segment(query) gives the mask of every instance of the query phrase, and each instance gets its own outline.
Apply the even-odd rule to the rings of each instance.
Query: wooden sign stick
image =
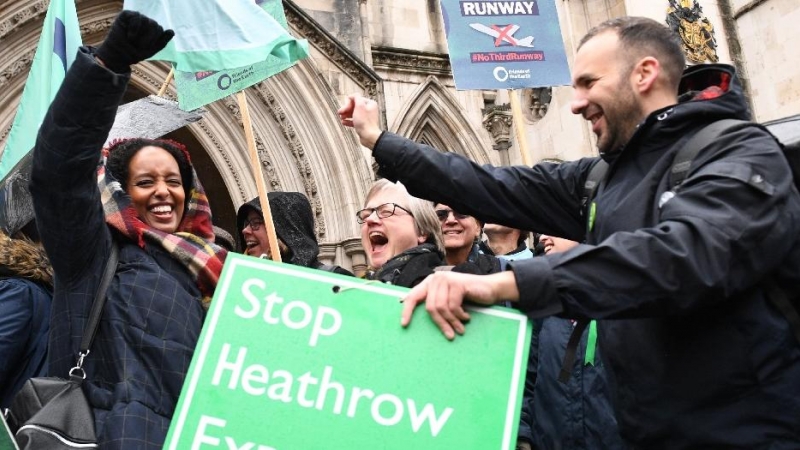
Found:
[[[273,221],[266,188],[264,181],[260,158],[257,153],[251,119],[245,93],[244,91],[240,91],[236,94],[239,105],[248,149],[250,157],[253,173],[257,186],[260,203],[263,214],[272,261],[282,262],[276,233]]]

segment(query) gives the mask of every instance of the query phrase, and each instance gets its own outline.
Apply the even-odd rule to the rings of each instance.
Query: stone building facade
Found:
[[[308,195],[315,210],[322,259],[361,272],[367,267],[355,214],[375,176],[370,152],[359,145],[354,134],[340,125],[335,111],[349,93],[362,93],[378,100],[383,107],[385,128],[444,150],[460,153],[480,163],[521,164],[520,146],[508,106],[509,91],[457,91],[452,80],[439,0],[283,0],[291,33],[308,40],[313,55],[294,67],[247,90],[256,143],[268,190],[300,191]],[[800,113],[800,53],[789,50],[800,38],[800,4],[795,0],[550,0],[556,3],[568,61],[572,62],[578,40],[590,28],[606,19],[623,15],[644,15],[665,22],[670,6],[701,7],[704,26],[713,30],[719,62],[734,63],[744,77],[756,119],[762,121]],[[234,233],[236,208],[258,193],[250,167],[238,103],[232,97],[209,105],[203,119],[168,136],[187,143],[201,178],[207,188],[217,224]],[[571,87],[557,87],[511,91],[520,98],[524,119],[520,128],[531,162],[547,158],[570,160],[595,153],[592,134],[586,123],[570,113]],[[0,15],[0,150],[4,147],[35,50],[49,0],[3,0]],[[122,0],[75,0],[84,44],[99,44],[122,5]],[[127,102],[158,91],[170,68],[159,62],[145,62],[134,67]],[[165,94],[175,98],[174,85]]]

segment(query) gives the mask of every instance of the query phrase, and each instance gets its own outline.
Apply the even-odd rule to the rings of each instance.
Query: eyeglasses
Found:
[[[251,231],[258,231],[264,224],[264,220],[260,218],[254,218],[252,219],[245,219],[244,221],[244,225],[243,229],[247,227],[248,225],[251,229]]]
[[[377,217],[381,219],[385,219],[396,214],[396,207],[404,211],[413,217],[413,214],[407,209],[394,203],[386,203],[373,208],[365,208],[357,212],[356,215],[358,223],[363,224],[369,216],[376,212]]]
[[[440,221],[445,222],[451,212],[453,215],[454,219],[459,220],[465,219],[471,216],[465,214],[459,213],[451,209],[437,209],[435,212]]]

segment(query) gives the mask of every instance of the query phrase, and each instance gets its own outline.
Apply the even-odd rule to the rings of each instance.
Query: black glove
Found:
[[[96,49],[95,54],[103,63],[106,67],[116,73],[125,73],[130,70],[130,66],[148,58],[152,56],[165,47],[175,34],[173,30],[165,30],[155,21],[135,11],[123,10],[116,18],[112,25],[111,29],[104,42]]]

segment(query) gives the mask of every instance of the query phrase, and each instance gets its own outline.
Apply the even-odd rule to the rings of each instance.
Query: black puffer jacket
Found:
[[[345,269],[338,266],[326,266],[318,260],[319,248],[316,238],[313,212],[310,204],[306,196],[298,192],[269,192],[267,196],[277,237],[289,248],[290,254],[284,262],[295,265],[326,270],[343,275],[353,276],[353,274]],[[239,207],[237,214],[237,229],[240,243],[244,242],[242,231],[249,211],[253,210],[263,217],[259,196]]]
[[[129,239],[119,238],[119,264],[108,291],[99,328],[84,366],[87,376],[83,386],[93,409],[100,448],[150,450],[162,448],[206,314],[201,302],[202,295],[188,270],[161,247],[151,245],[145,250]],[[38,228],[55,273],[55,280],[48,359],[50,375],[65,377],[75,364],[83,331],[113,243],[111,231],[106,222],[97,181],[97,162],[131,75],[115,74],[99,65],[87,47],[80,50],[42,124],[34,151],[30,189],[34,202]]]
[[[663,108],[649,115],[611,164],[607,179],[600,185],[596,199],[596,219],[587,243],[568,252],[511,263],[521,295],[521,307],[537,318],[558,313],[575,318],[616,319],[599,321],[599,340],[615,392],[617,417],[623,437],[639,449],[732,448],[800,448],[800,349],[785,318],[767,301],[765,281],[773,277],[784,290],[796,294],[800,279],[800,198],[778,144],[763,130],[752,127],[721,137],[697,156],[678,194],[667,201],[667,174],[677,150],[704,125],[721,118],[750,118],[746,103],[731,66],[711,65],[691,67],[682,84],[695,90],[707,86],[719,95]],[[581,197],[585,179],[596,157],[556,165],[544,163],[531,168],[480,166],[454,154],[441,152],[385,132],[373,150],[382,176],[402,181],[412,195],[440,202],[485,221],[583,241],[587,224],[582,216]]]

